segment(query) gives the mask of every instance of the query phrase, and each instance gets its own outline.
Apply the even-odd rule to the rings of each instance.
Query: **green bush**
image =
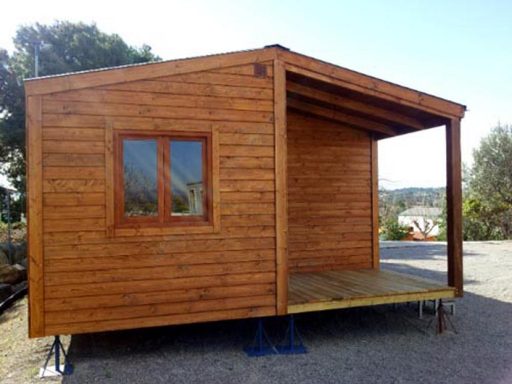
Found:
[[[399,224],[397,219],[388,219],[384,224],[382,230],[382,234],[383,240],[402,240],[408,235],[409,231],[408,227]]]

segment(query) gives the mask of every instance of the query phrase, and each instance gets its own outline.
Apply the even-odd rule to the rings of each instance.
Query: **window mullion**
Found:
[[[158,208],[159,222],[162,223],[164,222],[165,214],[165,206],[164,202],[165,198],[165,174],[164,176],[165,170],[165,139],[161,137],[158,140]]]

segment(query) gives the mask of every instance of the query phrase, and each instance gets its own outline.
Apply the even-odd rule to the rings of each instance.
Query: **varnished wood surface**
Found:
[[[28,96],[27,101],[27,118],[26,125],[27,155],[27,221],[28,243],[29,301],[29,337],[39,337],[45,335],[44,296],[44,258],[43,253],[44,245],[43,222],[43,204],[44,206],[42,173],[43,165],[42,136],[42,96]]]
[[[287,183],[287,116],[286,93],[286,77],[284,64],[276,59],[274,67],[274,102],[275,124],[275,177],[276,193],[275,197],[276,215],[276,276],[277,296],[276,298],[277,306],[276,310],[278,315],[283,315],[287,313],[288,290],[288,206]]]
[[[369,135],[365,132],[342,125],[302,115],[288,110],[287,142],[288,148],[287,165],[288,217],[288,265],[291,273],[298,272],[341,269],[368,268],[372,266],[372,188],[371,141]]]
[[[456,289],[456,293],[458,297],[463,297],[463,248],[462,225],[462,170],[461,153],[460,130],[461,124],[459,119],[453,119],[446,127],[446,148],[447,170],[447,186],[446,190],[447,200],[447,245],[448,267],[448,284]]]
[[[404,133],[393,122],[419,130],[442,119],[462,116],[465,107],[293,53],[273,48],[260,50],[34,80],[27,83],[28,107],[28,194],[31,301],[30,336],[97,331],[282,314],[289,310],[287,295],[288,270],[296,272],[370,268],[375,265],[375,202],[376,148],[372,148],[370,134],[344,124],[368,125],[367,116],[378,116],[371,128],[386,134]],[[215,146],[212,169],[216,206],[213,227],[177,231],[158,228],[113,228],[112,135],[119,130],[210,132]],[[334,123],[299,115],[286,108],[283,67],[297,75],[338,88],[323,88],[304,97],[321,101],[306,104],[321,115],[323,103],[336,104],[341,110],[323,117],[341,120]],[[455,186],[448,193],[452,232],[449,284],[462,288],[462,262],[458,234],[459,192],[457,188],[459,131],[455,128],[448,131],[449,153],[455,163],[448,174]],[[439,295],[442,290],[367,297],[358,305]],[[292,311],[317,310],[340,306],[339,301],[296,303]],[[363,96],[344,107],[343,89]],[[374,102],[363,115],[356,112],[368,99]],[[287,90],[299,94],[299,104],[305,90],[298,87]]]
[[[366,269],[359,270],[337,270],[318,272],[294,273],[290,274],[290,287],[288,305],[288,313],[296,313],[333,309],[393,303],[454,297],[454,289],[443,284],[418,277],[384,270]]]
[[[164,77],[52,94],[43,96],[41,133],[42,170],[39,174],[42,190],[40,194],[44,216],[41,227],[43,238],[41,268],[47,268],[40,280],[40,293],[34,304],[41,308],[40,320],[44,324],[37,336],[59,333],[75,333],[276,314],[276,152],[274,119],[273,66],[265,62],[266,76],[251,74],[252,65],[225,67],[226,71],[215,70]],[[211,135],[212,153],[208,155],[212,173],[213,209],[212,226],[117,228],[113,219],[114,203],[113,136],[118,132],[142,132],[182,132]],[[286,310],[286,295],[283,306]]]

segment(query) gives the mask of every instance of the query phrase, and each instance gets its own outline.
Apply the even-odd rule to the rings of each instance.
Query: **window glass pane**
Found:
[[[126,216],[158,216],[157,170],[157,140],[140,140],[124,139],[123,144],[124,187],[124,203]]]
[[[171,172],[171,193],[172,199],[171,216],[194,216],[203,215],[203,147],[203,141],[172,140],[170,144]]]

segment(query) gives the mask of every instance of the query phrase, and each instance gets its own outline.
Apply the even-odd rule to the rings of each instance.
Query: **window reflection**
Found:
[[[135,140],[127,139],[123,141],[124,187],[124,204],[125,216],[158,216],[157,170],[157,140]]]
[[[172,199],[171,216],[203,216],[203,141],[173,140],[170,143],[170,148],[171,188],[171,195]]]

